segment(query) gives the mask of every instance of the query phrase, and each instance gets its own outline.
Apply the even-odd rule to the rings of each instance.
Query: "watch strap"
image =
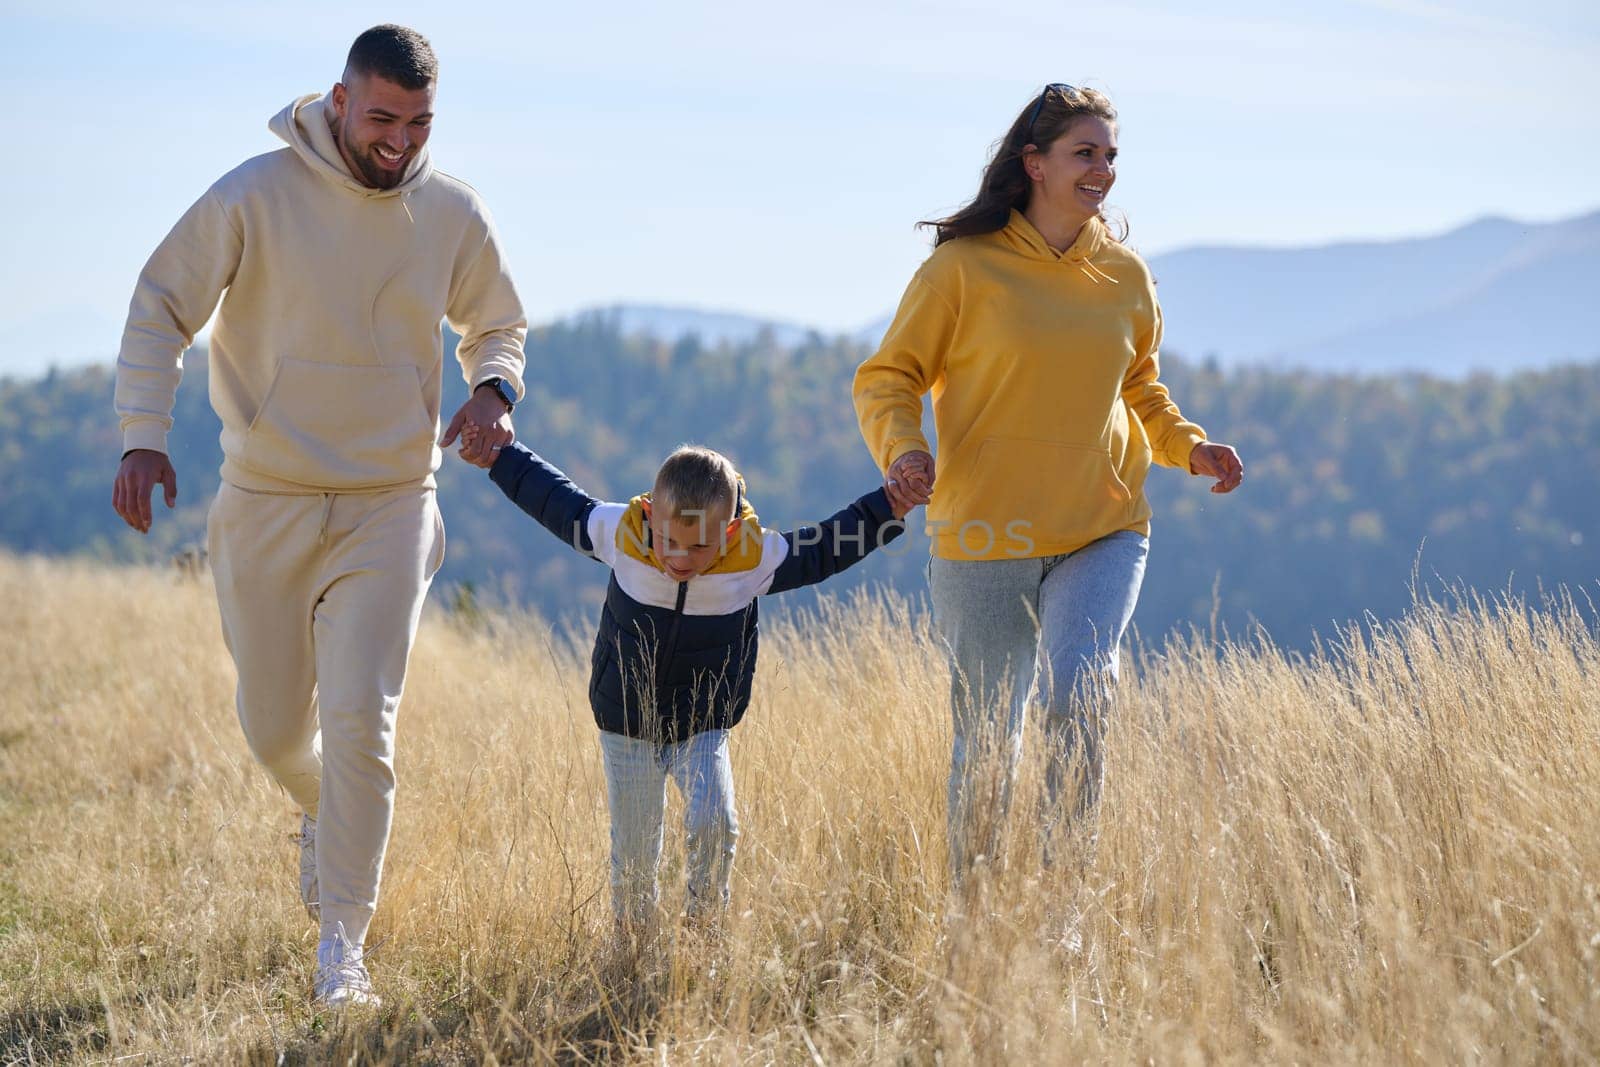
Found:
[[[491,377],[480,382],[474,389],[487,387],[492,389],[501,400],[506,404],[508,412],[514,410],[516,403],[515,393],[507,380],[501,377]]]

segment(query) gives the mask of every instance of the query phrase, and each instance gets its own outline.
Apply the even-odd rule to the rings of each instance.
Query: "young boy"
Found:
[[[611,886],[613,910],[620,927],[647,928],[656,909],[667,777],[674,779],[685,800],[689,915],[714,920],[727,906],[738,829],[727,732],[740,721],[750,701],[758,649],[757,597],[824,581],[903,533],[905,508],[896,509],[881,487],[817,525],[782,534],[761,528],[731,461],[711,449],[685,445],[665,459],[651,491],[626,504],[601,502],[580,490],[563,473],[520,444],[512,444],[489,467],[491,478],[511,500],[567,544],[612,568],[591,662],[590,703],[600,733],[611,821]]]

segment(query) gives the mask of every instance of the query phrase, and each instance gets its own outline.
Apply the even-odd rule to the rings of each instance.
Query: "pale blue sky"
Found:
[[[1087,83],[1111,92],[1122,114],[1120,179],[1111,199],[1131,220],[1133,244],[1148,255],[1196,243],[1291,244],[1436,232],[1490,213],[1544,221],[1600,208],[1600,5],[1585,1],[1332,0],[1318,4],[1257,2],[1097,4],[884,3],[438,4],[165,2],[147,5],[7,0],[0,84],[12,108],[0,193],[10,207],[0,277],[0,373],[34,373],[49,364],[113,359],[131,286],[145,257],[186,207],[218,176],[249,156],[279,147],[264,123],[294,95],[331,86],[352,37],[376,21],[404,21],[431,37],[443,66],[432,147],[436,164],[476,185],[493,210],[532,321],[618,300],[731,309],[844,331],[890,310],[928,245],[913,222],[952,208],[972,193],[989,147],[1044,81]]]

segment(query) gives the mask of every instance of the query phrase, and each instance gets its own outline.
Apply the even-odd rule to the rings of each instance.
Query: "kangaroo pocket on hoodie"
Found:
[[[436,423],[423,404],[420,376],[414,367],[329,364],[287,358],[281,361],[266,395],[245,436],[239,463],[262,476],[311,488],[334,490],[372,489],[426,478],[432,467]]]
[[[1033,554],[1028,547],[1072,550],[1126,526],[1134,518],[1134,498],[1115,469],[1110,451],[1106,448],[1021,439],[986,438],[981,445],[967,492],[956,505],[951,532],[957,539],[958,557],[987,558]]]

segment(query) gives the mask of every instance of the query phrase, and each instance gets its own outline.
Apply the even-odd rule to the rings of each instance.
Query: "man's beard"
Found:
[[[411,157],[397,170],[387,170],[379,166],[374,155],[374,149],[370,146],[360,150],[352,143],[347,128],[340,131],[346,150],[360,172],[360,177],[370,186],[380,189],[388,189],[396,187],[404,177],[411,161]]]

